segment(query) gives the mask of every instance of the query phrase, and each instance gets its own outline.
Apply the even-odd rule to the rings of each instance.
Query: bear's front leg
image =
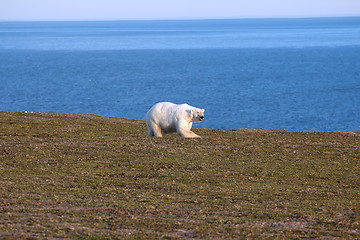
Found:
[[[177,130],[178,134],[182,137],[189,138],[201,138],[200,136],[191,131],[187,129],[182,128],[178,128]]]

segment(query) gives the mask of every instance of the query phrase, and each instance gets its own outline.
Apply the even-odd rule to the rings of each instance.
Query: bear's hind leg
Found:
[[[152,127],[151,124],[150,125],[147,121],[146,123],[148,131],[148,133],[147,137],[151,137],[154,136],[154,132]]]
[[[148,127],[148,133],[147,137],[151,137],[154,136],[154,133],[151,128]]]
[[[149,126],[148,127],[149,131],[148,129],[148,136],[163,137],[165,134],[164,133],[158,125],[153,123],[154,124],[152,124]]]
[[[156,129],[152,130],[154,131],[154,136],[157,137],[162,137],[166,134],[160,129],[161,128],[157,126]]]

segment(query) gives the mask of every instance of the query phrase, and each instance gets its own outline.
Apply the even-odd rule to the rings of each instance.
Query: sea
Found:
[[[0,22],[0,111],[25,112],[52,112],[90,114],[112,117],[144,120],[147,111],[154,104],[161,101],[168,101],[180,104],[184,103],[206,109],[204,122],[194,124],[195,127],[226,129],[233,128],[246,128],[300,131],[337,131],[360,132],[360,17],[340,18],[261,19],[183,20],[140,21],[16,22]]]

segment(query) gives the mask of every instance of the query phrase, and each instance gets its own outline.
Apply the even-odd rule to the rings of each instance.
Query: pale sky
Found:
[[[360,0],[0,0],[0,21],[27,20],[35,21],[42,20],[110,20],[141,19],[149,20],[162,19],[202,19],[223,18],[290,17],[316,17],[351,16],[360,16]]]

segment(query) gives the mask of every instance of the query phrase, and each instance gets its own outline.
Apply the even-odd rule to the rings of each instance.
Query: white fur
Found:
[[[147,113],[146,118],[146,122],[148,130],[148,136],[152,136],[161,137],[168,133],[177,132],[182,137],[190,138],[201,137],[191,131],[192,122],[199,122],[203,120],[204,116],[204,109],[200,109],[186,104],[175,104],[168,102],[161,102],[154,105]]]

